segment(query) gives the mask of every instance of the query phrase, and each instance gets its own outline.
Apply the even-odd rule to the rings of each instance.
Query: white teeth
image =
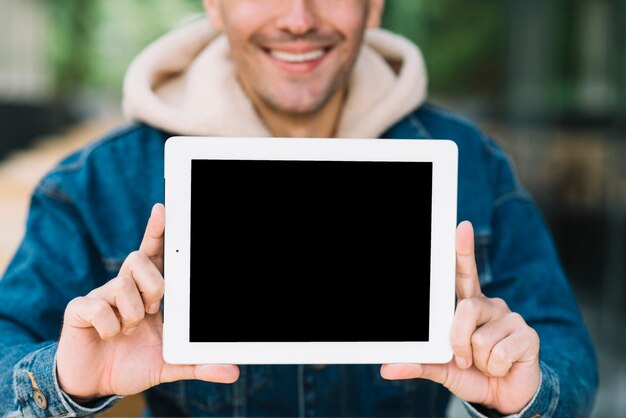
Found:
[[[319,49],[308,52],[299,54],[275,50],[270,51],[271,56],[279,60],[290,63],[299,63],[316,60],[322,57],[325,53],[323,49]]]

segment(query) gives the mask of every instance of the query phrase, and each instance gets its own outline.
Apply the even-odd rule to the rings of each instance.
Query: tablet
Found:
[[[446,363],[452,358],[449,337],[455,302],[455,237],[457,190],[457,146],[448,140],[415,140],[173,137],[165,144],[165,286],[163,340],[163,358],[171,364],[231,363],[238,364],[277,364],[394,363],[399,362]]]

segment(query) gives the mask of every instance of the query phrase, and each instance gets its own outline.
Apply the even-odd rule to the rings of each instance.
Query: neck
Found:
[[[247,92],[254,105],[257,112],[262,120],[273,136],[278,137],[325,138],[330,138],[335,136],[336,131],[340,118],[345,99],[345,92],[342,88],[317,112],[305,115],[289,114],[281,112],[267,105],[255,95]]]

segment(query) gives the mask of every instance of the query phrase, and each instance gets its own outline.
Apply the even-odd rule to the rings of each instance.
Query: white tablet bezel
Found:
[[[255,138],[172,137],[165,144],[165,194],[166,216],[165,249],[165,286],[163,340],[163,357],[170,364],[230,363],[235,364],[370,364],[411,362],[426,363],[447,363],[452,357],[449,339],[455,304],[455,237],[457,209],[457,172],[458,151],[455,143],[448,140],[331,139]],[[191,162],[195,159],[279,160],[433,162],[430,317],[428,342],[265,342],[209,343],[189,342],[190,280],[190,264]],[[230,314],[226,311],[223,318],[212,318],[217,321],[227,320]]]

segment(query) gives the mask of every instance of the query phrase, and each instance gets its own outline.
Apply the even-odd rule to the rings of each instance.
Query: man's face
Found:
[[[280,112],[295,115],[305,115],[318,111],[341,89],[345,87],[360,48],[365,28],[378,26],[383,6],[383,0],[205,0],[205,6],[210,14],[215,28],[223,31],[229,38],[232,58],[237,67],[239,78],[247,92],[255,99]]]

